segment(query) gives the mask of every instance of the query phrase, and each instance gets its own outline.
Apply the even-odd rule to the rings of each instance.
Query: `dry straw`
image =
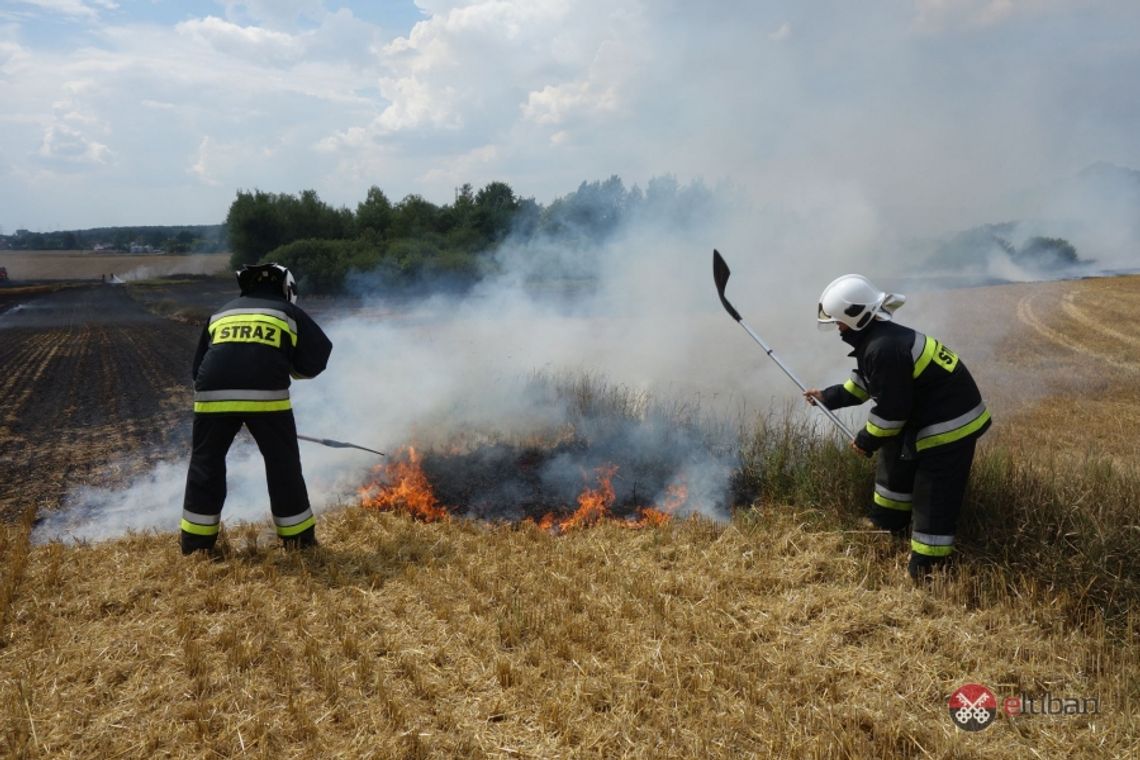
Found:
[[[135,537],[88,547],[43,546],[33,550],[11,606],[0,658],[3,751],[14,757],[720,757],[1131,756],[1140,748],[1135,714],[1140,668],[1134,644],[1135,616],[1114,630],[1095,616],[1076,626],[1066,613],[1066,591],[1009,581],[998,566],[973,567],[929,590],[903,582],[905,550],[880,536],[817,530],[813,514],[775,508],[723,526],[695,520],[639,532],[606,525],[556,538],[542,531],[463,522],[421,524],[399,515],[347,508],[322,520],[325,547],[313,554],[286,554],[252,525],[228,534],[225,560],[183,559],[170,536]],[[948,719],[947,696],[965,682],[982,682],[1003,695],[1024,692],[1098,697],[1102,713],[1092,717],[1003,719],[977,736],[959,730]]]
[[[687,520],[636,532],[608,524],[556,537],[531,526],[496,526],[459,520],[428,524],[348,505],[321,517],[322,548],[312,553],[284,553],[264,526],[243,526],[226,532],[224,559],[181,558],[174,535],[135,536],[90,546],[27,545],[31,519],[0,527],[0,752],[9,757],[546,758],[1140,757],[1137,558],[1140,548],[1135,452],[1118,447],[1111,418],[1087,409],[1093,455],[1042,458],[1024,439],[1059,428],[1047,394],[1004,407],[1003,428],[981,453],[961,538],[965,563],[958,574],[917,589],[905,579],[906,544],[858,527],[857,516],[871,479],[867,465],[783,419],[761,421],[743,433],[737,491],[745,505],[729,525]],[[963,683],[984,683],[1002,697],[1024,694],[1098,699],[1096,715],[1003,717],[978,734],[959,730],[950,720],[947,699]],[[1118,367],[1100,374],[1105,396],[1135,400],[1135,376]],[[1057,305],[1052,330],[1092,329]]]

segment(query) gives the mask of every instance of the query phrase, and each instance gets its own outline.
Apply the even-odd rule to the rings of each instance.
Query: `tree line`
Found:
[[[46,232],[34,232],[21,228],[12,235],[0,235],[0,247],[12,250],[59,250],[63,251],[82,250],[100,250],[124,252],[141,249],[173,253],[212,253],[226,250],[224,225],[184,225],[174,226],[103,227],[78,230],[66,230]]]
[[[394,288],[423,283],[471,284],[499,267],[494,253],[507,241],[524,245],[540,239],[555,243],[559,250],[586,261],[590,250],[604,244],[628,221],[649,220],[664,227],[683,227],[714,214],[714,194],[698,181],[682,186],[671,174],[650,179],[644,190],[636,185],[629,187],[616,175],[600,181],[581,182],[577,189],[545,205],[518,195],[508,183],[494,180],[478,190],[468,183],[456,189],[452,202],[438,206],[415,193],[393,203],[379,186],[372,186],[354,209],[331,206],[312,189],[293,194],[238,190],[222,225],[113,227],[47,232],[18,231],[13,235],[0,235],[0,247],[16,250],[142,250],[178,253],[230,251],[232,267],[266,261],[280,262],[296,272],[306,293],[334,293],[342,291],[351,273],[368,273],[375,281]]]
[[[354,210],[325,204],[314,190],[305,190],[297,195],[239,190],[227,213],[226,225],[233,266],[273,260],[296,271],[307,293],[333,293],[341,290],[351,272],[376,272],[389,286],[425,282],[471,283],[495,269],[494,251],[508,239],[525,243],[539,237],[553,238],[566,247],[584,247],[603,243],[628,219],[652,214],[671,224],[682,224],[711,204],[712,195],[700,182],[681,187],[671,175],[652,179],[644,192],[637,186],[628,189],[616,174],[605,181],[582,182],[577,190],[545,206],[519,195],[505,182],[493,181],[476,191],[470,183],[457,189],[452,203],[437,205],[414,193],[393,204],[378,186],[372,186]]]

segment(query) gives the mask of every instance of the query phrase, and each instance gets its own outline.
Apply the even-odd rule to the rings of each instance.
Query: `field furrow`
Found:
[[[184,369],[192,355],[195,329],[149,315],[120,289],[96,286],[70,289],[39,296],[35,308],[8,315],[1,332],[8,388],[0,418],[0,460],[4,465],[4,487],[0,492],[0,519],[11,520],[30,506],[40,510],[57,509],[72,486],[100,484],[161,457],[173,445],[182,446],[190,418],[173,413],[189,399]],[[186,357],[176,371],[169,357],[177,355]]]

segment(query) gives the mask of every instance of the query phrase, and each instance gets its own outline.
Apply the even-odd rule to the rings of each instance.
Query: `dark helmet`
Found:
[[[296,303],[298,292],[294,277],[286,267],[276,263],[255,265],[245,265],[235,273],[242,295],[247,295],[264,288],[279,289],[283,296],[291,303]]]

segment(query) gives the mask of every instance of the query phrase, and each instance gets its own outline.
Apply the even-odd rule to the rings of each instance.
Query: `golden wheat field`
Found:
[[[973,335],[1003,326],[994,351],[970,363],[999,420],[980,450],[960,535],[961,569],[925,588],[906,578],[907,544],[860,527],[858,495],[870,484],[869,466],[836,446],[758,424],[742,436],[742,459],[756,470],[761,498],[738,506],[730,524],[688,519],[632,531],[610,520],[558,535],[532,524],[495,525],[463,520],[424,521],[350,504],[321,516],[319,550],[289,554],[276,547],[268,526],[241,526],[224,534],[223,559],[183,558],[172,535],[143,535],[89,545],[29,544],[33,513],[0,529],[0,750],[8,757],[587,758],[1128,758],[1140,756],[1140,459],[1135,442],[1140,406],[1140,276],[984,288],[954,294],[970,315],[946,341],[967,348]],[[950,697],[965,684],[986,685],[998,699],[1075,706],[1068,714],[1005,713],[980,731],[961,730],[951,719]],[[826,477],[844,487],[822,489]]]

